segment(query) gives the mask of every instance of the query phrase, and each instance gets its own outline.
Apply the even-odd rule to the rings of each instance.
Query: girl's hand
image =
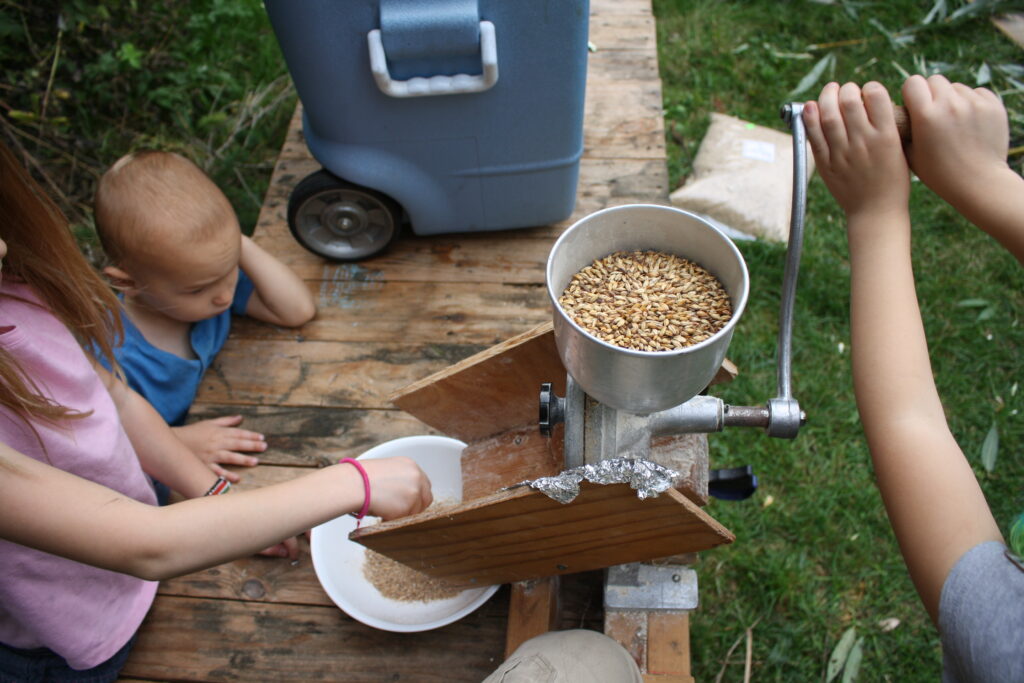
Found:
[[[852,83],[843,84],[830,83],[823,88],[818,101],[806,103],[803,114],[808,138],[817,168],[828,188],[849,218],[859,214],[891,215],[895,212],[907,212],[910,184],[908,167],[895,123],[892,102],[885,87],[876,82],[870,82],[862,88]]]
[[[944,76],[934,75],[927,79],[917,74],[905,82],[902,89],[904,101],[911,121],[912,142],[906,150],[911,167],[920,179],[937,194],[955,207],[973,196],[989,193],[993,176],[1005,173],[1008,168],[1009,127],[1007,113],[998,96],[986,88],[972,88],[960,83],[950,83]]]
[[[241,480],[239,475],[225,469],[220,465],[256,466],[259,458],[242,454],[264,452],[267,447],[262,434],[236,427],[243,421],[242,416],[226,416],[213,419],[199,421],[188,425],[172,428],[176,436],[219,476],[226,478],[234,484]]]
[[[416,462],[406,456],[380,459],[360,460],[370,479],[371,499],[369,514],[387,520],[402,517],[420,512],[430,505],[433,499],[430,482],[426,475]]]

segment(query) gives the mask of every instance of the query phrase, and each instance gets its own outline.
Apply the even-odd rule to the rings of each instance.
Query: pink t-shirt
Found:
[[[41,448],[35,434],[12,412],[0,406],[0,441],[26,455],[101,484],[147,504],[156,504],[155,494],[122,427],[114,403],[81,347],[63,324],[44,308],[0,296],[0,347],[12,354],[45,395],[65,406],[93,413],[85,418],[66,421],[56,427],[44,421],[32,422],[46,449]],[[47,647],[64,657],[73,669],[92,668],[110,658],[133,636],[153,602],[157,583],[94,567],[0,540],[0,642],[16,648]],[[0,292],[38,301],[28,286],[0,280]]]

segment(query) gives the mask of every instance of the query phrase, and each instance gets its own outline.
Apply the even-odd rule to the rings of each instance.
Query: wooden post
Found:
[[[506,659],[525,641],[554,629],[558,623],[560,603],[559,599],[560,577],[553,576],[534,580],[516,582],[512,584],[505,652]]]

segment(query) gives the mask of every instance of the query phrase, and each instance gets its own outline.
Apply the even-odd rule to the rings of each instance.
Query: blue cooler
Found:
[[[416,234],[485,231],[550,224],[567,218],[573,212],[582,147],[589,11],[588,0],[265,0],[266,8],[303,106],[304,137],[312,154],[324,168],[298,183],[289,200],[289,226],[299,243],[330,260],[360,260],[381,251],[394,239],[406,218]]]

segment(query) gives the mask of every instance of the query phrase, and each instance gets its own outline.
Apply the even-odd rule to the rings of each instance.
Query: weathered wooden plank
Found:
[[[565,372],[555,347],[552,324],[548,322],[499,343],[441,371],[403,388],[389,397],[393,404],[443,432],[468,443],[500,433],[512,428],[537,423],[540,384],[550,381],[561,396],[565,390]]]
[[[257,556],[243,558],[212,568],[161,582],[159,590],[159,596],[229,599],[252,602],[267,602],[317,606],[334,606],[321,586],[313,568],[308,544],[303,537],[300,541],[301,552],[295,566],[288,559]]]
[[[651,611],[648,615],[647,673],[662,675],[689,676],[691,672],[690,642],[688,612],[676,612],[672,613]]]
[[[422,343],[446,340],[475,344],[494,344],[524,329],[551,319],[549,298],[545,287],[538,284],[516,285],[485,283],[389,282],[369,276],[363,279],[338,278],[306,283],[317,299],[318,310],[315,319],[296,330],[271,325],[243,317],[233,320],[232,337],[238,339],[286,340],[300,338],[305,341],[388,342],[399,340],[409,343]]]
[[[586,112],[587,124],[584,135],[584,154],[588,159],[607,158],[617,158],[665,159],[664,121],[661,113],[663,105],[660,80],[650,80],[588,84],[586,100]]]
[[[489,585],[601,568],[710,548],[734,541],[734,535],[673,488],[654,498],[640,500],[628,484],[600,485],[582,482],[579,495],[567,505],[524,487],[468,502],[439,513],[425,513],[356,530],[351,537],[374,550],[455,585]]]
[[[589,27],[589,39],[598,52],[605,51],[631,50],[656,52],[656,27],[654,17],[648,13],[630,13],[594,12],[591,17]]]
[[[628,652],[642,673],[646,669],[647,651],[647,612],[637,610],[606,610],[604,616],[604,633],[617,642]]]
[[[461,464],[463,483],[463,500],[470,500],[490,495],[503,488],[525,481],[559,474],[563,469],[563,433],[561,429],[556,430],[551,437],[543,437],[535,424],[511,430],[487,439],[471,443],[463,450]]]
[[[556,628],[559,620],[559,603],[560,577],[555,576],[512,584],[509,608],[509,615],[506,635],[505,658],[507,658],[525,641],[548,632]]]
[[[589,54],[587,87],[600,86],[607,86],[617,83],[652,81],[659,80],[657,55],[650,50],[621,50],[599,49]]]
[[[392,408],[387,396],[410,383],[443,369],[482,350],[480,345],[434,343],[430,344],[321,342],[242,340],[230,338],[201,382],[198,399],[204,402],[251,405],[340,407],[370,409]]]
[[[376,410],[275,406],[235,405],[199,402],[190,410],[190,420],[242,414],[244,420],[240,427],[264,434],[268,447],[259,457],[261,464],[316,467],[328,465],[346,457],[356,457],[379,443],[399,437],[440,433],[409,414],[393,409]],[[251,468],[240,468],[236,471],[245,475]]]
[[[590,12],[591,16],[597,15],[614,14],[645,14],[650,15],[652,11],[651,0],[591,0],[590,5]]]
[[[124,676],[165,680],[222,681],[335,681],[377,683],[383,680],[405,680],[425,683],[459,681],[478,683],[502,661],[506,612],[501,602],[493,599],[464,619],[441,629],[409,635],[380,631],[360,624],[333,607],[162,597],[153,605],[124,671]]]

